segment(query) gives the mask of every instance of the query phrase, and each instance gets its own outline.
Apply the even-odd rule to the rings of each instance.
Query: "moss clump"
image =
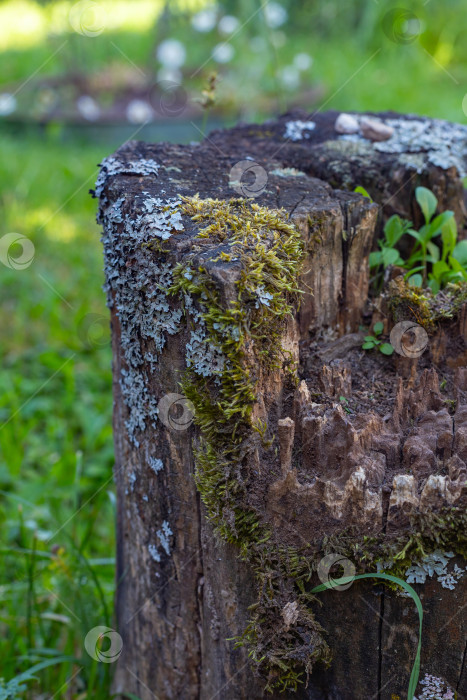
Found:
[[[404,577],[407,570],[415,562],[421,561],[424,557],[438,549],[445,551],[453,551],[467,560],[467,514],[462,507],[443,507],[439,512],[422,513],[416,512],[410,517],[410,534],[396,538],[392,541],[379,543],[368,541],[366,546],[373,547],[378,544],[378,558],[392,561],[393,565],[388,571],[399,577]]]
[[[423,326],[428,333],[434,331],[436,323],[455,318],[462,306],[467,300],[467,283],[449,284],[445,288],[434,295],[429,288],[423,289],[409,285],[401,275],[390,282],[386,296],[390,312],[395,322],[403,320],[413,320]]]
[[[224,539],[238,546],[241,557],[253,567],[258,584],[258,599],[252,611],[251,621],[236,645],[247,645],[251,659],[266,677],[268,689],[295,690],[318,659],[330,662],[329,650],[309,606],[312,597],[305,590],[305,583],[310,579],[312,571],[309,559],[296,549],[273,546],[270,531],[261,523],[258,514],[247,505],[248,476],[245,467],[253,452],[269,447],[265,440],[266,426],[253,418],[253,407],[257,399],[256,387],[262,374],[292,365],[289,353],[282,348],[281,339],[287,329],[287,318],[292,316],[299,301],[298,279],[304,253],[300,235],[283,210],[270,210],[244,199],[224,201],[194,197],[182,199],[181,211],[203,225],[196,238],[229,248],[220,252],[214,261],[222,260],[233,264],[235,294],[227,303],[206,267],[189,260],[175,267],[171,292],[181,295],[192,311],[196,303],[195,316],[205,330],[206,338],[225,357],[224,370],[215,376],[199,376],[191,366],[182,381],[182,390],[195,406],[195,421],[200,429],[200,439],[195,448],[196,482],[209,518]],[[288,604],[293,612],[287,624],[282,614]]]
[[[422,562],[424,558],[437,550],[451,551],[467,560],[467,514],[462,506],[446,506],[437,511],[424,512],[414,511],[409,517],[409,526],[403,535],[380,533],[376,536],[360,536],[353,526],[326,539],[322,544],[322,553],[337,553],[359,564],[358,568],[364,571],[376,571],[380,566],[386,572],[405,580],[407,570],[414,564]],[[399,586],[385,581],[386,586],[397,591]]]

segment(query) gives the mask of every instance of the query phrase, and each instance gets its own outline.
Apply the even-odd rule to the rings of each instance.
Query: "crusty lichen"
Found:
[[[446,121],[435,119],[383,118],[383,123],[393,128],[394,132],[391,138],[384,141],[370,142],[359,134],[343,135],[338,137],[338,140],[356,143],[363,148],[391,154],[400,154],[399,160],[419,173],[424,171],[426,161],[445,170],[453,167],[457,169],[460,177],[465,177],[467,173],[467,161],[465,157],[467,150],[467,129],[466,125],[454,124]]]
[[[123,360],[120,382],[123,399],[129,411],[126,426],[130,439],[135,445],[139,445],[139,435],[149,426],[157,422],[157,401],[148,388],[147,365],[152,370],[165,344],[167,335],[173,335],[180,330],[181,308],[171,308],[166,291],[172,282],[172,267],[167,261],[154,265],[154,257],[148,245],[156,240],[161,243],[183,229],[179,207],[180,201],[176,198],[160,199],[144,191],[135,198],[139,213],[135,215],[133,208],[122,196],[109,205],[103,193],[109,178],[118,174],[157,175],[160,166],[153,160],[144,159],[128,162],[115,157],[104,159],[96,185],[95,195],[100,197],[99,221],[104,224],[102,239],[104,247],[106,281],[104,286],[109,308],[115,308],[120,323]],[[144,339],[150,347],[143,356],[140,345],[134,341],[138,337]],[[133,256],[135,264],[128,264],[129,253]]]

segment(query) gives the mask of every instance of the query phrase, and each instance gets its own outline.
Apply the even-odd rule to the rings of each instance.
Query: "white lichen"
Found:
[[[269,172],[270,175],[275,175],[281,177],[306,177],[306,173],[298,169],[292,168],[286,167],[288,168],[277,168]]]
[[[159,165],[153,160],[143,160],[127,163],[119,158],[111,157],[103,162],[102,169],[96,184],[96,195],[101,195],[99,220],[104,226],[103,237],[106,280],[104,289],[107,293],[108,307],[114,308],[119,319],[124,363],[121,372],[120,383],[123,399],[129,412],[126,424],[129,438],[135,445],[139,445],[138,434],[144,431],[149,424],[154,425],[157,419],[157,400],[149,389],[149,376],[154,370],[160,353],[165,345],[167,336],[178,333],[183,312],[180,308],[174,308],[167,295],[167,289],[172,285],[172,265],[156,261],[154,253],[144,245],[157,237],[164,240],[184,229],[179,209],[180,200],[173,198],[163,200],[144,191],[127,204],[122,196],[108,207],[102,192],[108,177],[119,174],[157,175]],[[143,342],[146,350],[143,356],[139,340]]]
[[[191,331],[190,338],[186,346],[186,359],[187,367],[191,368],[198,374],[205,377],[217,375],[221,375],[224,369],[224,357],[214,345],[208,340],[203,322],[203,324],[197,331]]]
[[[170,556],[170,538],[173,534],[170,526],[168,522],[164,520],[160,529],[156,532],[156,536],[158,540],[158,546],[153,543],[148,545],[148,550],[150,555],[155,562],[160,563],[161,559],[161,553],[158,547],[162,547],[166,555]]]
[[[160,563],[161,557],[160,559],[160,555],[158,552],[156,545],[152,544],[149,544],[148,549],[150,555],[155,562]]]
[[[409,583],[425,583],[427,576],[431,578],[435,576],[443,588],[453,590],[456,585],[465,572],[465,570],[456,564],[450,572],[447,568],[454,553],[450,552],[444,552],[437,550],[431,554],[424,557],[422,561],[411,566],[406,573],[406,581]]]
[[[159,540],[160,544],[168,556],[170,554],[170,538],[173,534],[169,524],[167,521],[163,521],[161,529],[158,530],[156,534]]]
[[[160,458],[150,457],[149,460],[149,465],[152,470],[157,474],[158,473],[164,468],[164,464]]]
[[[96,197],[100,198],[108,178],[115,175],[122,174],[133,174],[141,176],[150,175],[157,175],[160,165],[151,159],[141,159],[134,161],[126,161],[120,157],[110,156],[102,160],[100,171],[96,183],[94,193]]]
[[[266,306],[270,306],[270,300],[273,299],[273,295],[265,290],[263,286],[256,288],[256,293],[258,297],[254,307],[258,308],[262,305]]]
[[[286,129],[283,137],[292,141],[298,141],[310,137],[310,134],[305,132],[309,132],[315,129],[316,125],[315,122],[311,121],[294,120],[286,123]]]
[[[433,675],[426,674],[424,678],[420,683],[423,688],[422,695],[414,696],[413,700],[453,700],[457,697],[455,693],[444,680]]]
[[[188,368],[192,368],[195,372],[201,376],[214,376],[219,377],[225,369],[225,358],[218,348],[209,340],[203,315],[206,310],[203,304],[199,304],[200,309],[196,309],[193,299],[189,295],[185,294],[185,309],[189,314],[195,328],[190,334],[190,338],[186,346],[186,364]],[[189,268],[184,273],[192,276],[187,279],[191,279],[193,274]]]
[[[377,151],[385,153],[402,154],[405,164],[410,165],[418,172],[422,171],[427,162],[444,169],[455,167],[462,178],[467,176],[467,127],[463,125],[450,123],[442,120],[430,119],[425,120],[415,119],[388,119],[380,120],[386,125],[395,129],[392,137],[386,141],[377,142],[372,144],[371,148]],[[369,143],[361,134],[346,134],[338,137],[338,139],[368,144]]]

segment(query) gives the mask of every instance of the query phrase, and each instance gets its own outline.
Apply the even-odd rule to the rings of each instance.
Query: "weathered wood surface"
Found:
[[[396,213],[421,225],[420,213],[415,203],[414,193],[416,187],[422,185],[432,190],[439,199],[441,210],[452,209],[459,224],[465,226],[466,207],[463,178],[467,176],[467,126],[416,116],[387,112],[371,115],[393,125],[395,132],[393,137],[387,141],[373,142],[357,134],[341,134],[336,131],[335,124],[340,112],[334,111],[307,113],[302,110],[294,110],[277,119],[258,125],[240,125],[227,131],[215,131],[209,135],[210,142],[225,152],[241,151],[244,157],[249,156],[260,164],[272,161],[288,167],[294,167],[329,183],[334,187],[353,190],[358,184],[365,187],[373,198],[382,208],[381,222]]]
[[[166,428],[159,419],[153,427],[155,408],[165,394],[179,393],[190,327],[164,292],[170,283],[170,267],[194,254],[193,260],[203,261],[228,303],[238,269],[219,260],[219,246],[195,247],[198,224],[183,216],[183,229],[162,242],[159,251],[143,246],[165,227],[172,210],[162,217],[164,207],[180,195],[229,199],[238,195],[228,182],[232,166],[249,155],[268,171],[267,186],[256,200],[261,206],[284,207],[302,234],[306,250],[301,311],[289,329],[290,350],[301,359],[303,378],[310,367],[321,375],[321,399],[311,398],[305,382],[292,393],[279,372],[264,378],[258,397],[258,415],[268,419],[274,433],[281,418],[292,417],[295,424],[293,468],[278,456],[275,462],[265,461],[267,476],[251,491],[251,504],[281,531],[281,542],[298,543],[336,533],[344,521],[364,534],[406,526],[409,509],[430,508],[449,499],[465,503],[464,386],[459,386],[458,409],[453,421],[437,388],[437,377],[430,364],[419,377],[420,389],[404,386],[394,373],[393,408],[389,420],[369,412],[350,419],[336,401],[336,396],[348,396],[349,371],[344,364],[350,347],[358,345],[357,333],[368,294],[368,258],[376,226],[377,207],[360,196],[334,190],[326,183],[287,167],[326,176],[333,184],[364,184],[378,201],[392,195],[392,205],[385,208],[385,215],[393,211],[412,216],[411,190],[420,183],[434,188],[438,197],[461,217],[463,204],[457,173],[422,161],[426,154],[416,156],[422,173],[415,174],[410,165],[410,181],[401,193],[396,173],[401,163],[385,153],[377,166],[379,186],[373,191],[360,155],[351,161],[345,177],[333,177],[337,155],[332,144],[328,146],[336,114],[315,115],[316,127],[305,143],[283,142],[284,125],[291,117],[261,127],[242,127],[213,135],[206,143],[187,147],[130,143],[106,161],[97,194],[99,195],[114,351],[115,440],[119,551],[118,550],[117,624],[125,646],[116,668],[115,691],[134,692],[142,698],[263,698],[263,680],[253,676],[245,651],[226,640],[241,633],[248,622],[247,608],[256,600],[249,568],[237,559],[237,550],[215,538],[193,481],[192,425],[186,430]],[[288,696],[306,700],[354,700],[403,698],[415,652],[416,617],[410,600],[360,581],[346,591],[327,591],[316,614],[327,631],[334,657],[330,670],[316,668],[306,688]],[[438,582],[416,586],[426,609],[422,672],[442,675],[463,698],[466,695],[466,586],[447,591]],[[336,337],[357,338],[336,351]],[[412,483],[404,479],[415,463]],[[310,340],[319,345],[309,354]]]

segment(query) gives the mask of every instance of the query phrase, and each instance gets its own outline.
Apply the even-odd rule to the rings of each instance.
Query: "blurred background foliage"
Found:
[[[0,3],[0,237],[12,231],[30,238],[36,250],[33,262],[19,271],[1,263],[0,474],[0,675],[6,682],[38,661],[66,654],[76,659],[46,667],[17,697],[109,698],[110,665],[94,662],[82,648],[86,633],[95,625],[114,625],[112,610],[114,587],[114,518],[111,374],[108,317],[101,288],[103,280],[99,231],[95,221],[96,202],[87,195],[97,175],[97,163],[127,139],[191,141],[200,139],[210,128],[243,120],[259,120],[298,105],[305,109],[386,110],[418,113],[465,123],[467,110],[467,9],[465,0],[411,2],[403,10],[380,0],[302,0],[261,3],[257,0],[230,0],[214,5],[201,0],[103,0],[99,2],[8,0]]]

